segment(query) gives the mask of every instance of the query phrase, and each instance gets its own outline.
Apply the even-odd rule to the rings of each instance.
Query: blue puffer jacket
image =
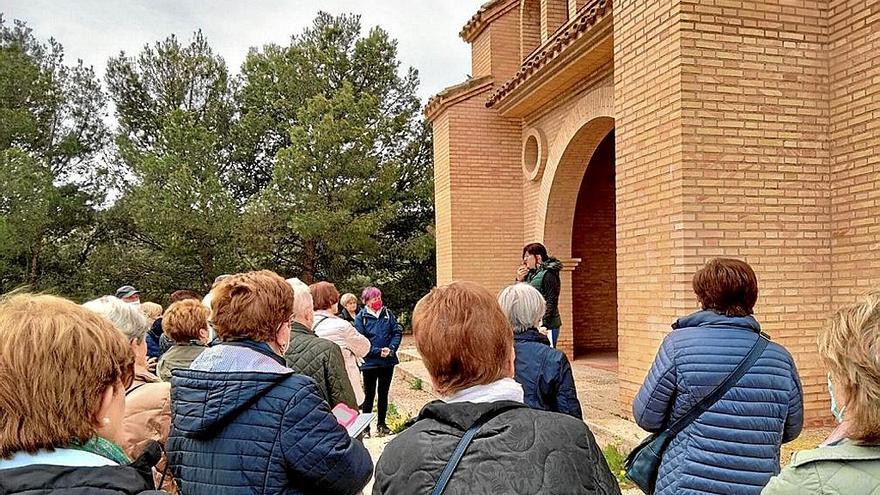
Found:
[[[247,343],[249,348],[221,344],[205,350],[193,363],[191,368],[174,370],[172,376],[172,427],[167,443],[168,460],[181,492],[187,495],[322,494],[353,494],[362,489],[372,475],[372,463],[368,451],[339,425],[311,379],[297,374],[279,362],[265,344]]]
[[[365,357],[361,369],[368,369],[393,366],[399,363],[396,353],[400,345],[402,337],[402,330],[394,315],[387,307],[383,307],[376,318],[365,307],[356,315],[354,325],[358,332],[368,338],[371,344],[371,349]],[[388,357],[382,358],[381,351],[382,347],[387,347],[392,351]]]
[[[565,355],[560,351],[549,346],[549,340],[533,328],[514,335],[515,349],[515,380],[523,386],[525,402],[530,408],[563,413],[582,420],[582,412],[574,382],[571,367]]]
[[[771,342],[754,365],[723,398],[673,439],[663,458],[655,491],[657,495],[717,494],[734,495],[758,495],[772,476],[779,473],[780,444],[795,439],[801,431],[803,419],[802,392],[798,374],[792,356],[781,345]],[[735,369],[759,337],[760,326],[753,317],[729,317],[709,311],[701,311],[678,320],[662,344],[644,384],[635,399],[633,413],[638,425],[651,432],[661,431],[669,422],[686,414],[694,404],[707,395]]]

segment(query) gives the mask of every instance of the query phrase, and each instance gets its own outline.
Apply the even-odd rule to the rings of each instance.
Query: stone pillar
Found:
[[[573,324],[574,319],[573,308],[573,293],[572,274],[582,260],[579,258],[569,258],[567,259],[559,259],[563,266],[560,275],[561,287],[558,308],[563,323],[557,347],[567,355],[570,360],[574,359],[574,353]]]

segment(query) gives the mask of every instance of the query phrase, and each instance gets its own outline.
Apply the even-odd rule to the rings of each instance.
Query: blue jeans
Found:
[[[555,328],[550,328],[548,329],[550,333],[551,341],[551,347],[552,347],[556,348],[557,346],[560,330],[560,326]]]

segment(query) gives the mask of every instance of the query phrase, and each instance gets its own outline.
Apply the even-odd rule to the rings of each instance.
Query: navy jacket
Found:
[[[168,459],[181,492],[187,495],[288,494],[354,494],[364,487],[372,474],[372,463],[368,451],[339,425],[326,403],[319,395],[313,380],[278,364],[278,372],[231,371],[227,372],[186,369],[174,370],[172,380],[172,427],[167,443]],[[193,365],[205,359],[219,361],[217,354],[229,345],[220,344],[203,352]]]
[[[570,365],[564,353],[549,346],[549,340],[535,329],[530,329],[523,332],[514,334],[515,348],[515,380],[523,386],[525,403],[535,409],[564,413],[582,420],[582,411],[578,398]]]
[[[802,390],[795,364],[789,352],[779,344],[770,342],[756,363],[721,399],[673,439],[662,460],[655,495],[685,495],[711,493],[735,495],[758,495],[771,477],[779,472],[780,445],[798,437],[803,423]],[[701,311],[678,320],[660,348],[650,371],[634,402],[633,413],[638,424],[649,432],[661,431],[669,422],[685,415],[695,403],[707,395],[729,375],[750,350],[759,336],[760,326],[753,317],[730,317],[710,311]]]
[[[402,337],[402,330],[394,315],[387,307],[383,307],[379,314],[378,318],[374,316],[364,307],[355,318],[354,325],[358,332],[370,339],[371,349],[365,357],[361,369],[368,369],[393,366],[399,363],[396,353],[400,345]],[[391,350],[391,354],[385,358],[381,358],[381,350],[385,346]]]
[[[158,317],[153,323],[150,330],[146,334],[145,338],[147,345],[147,357],[159,359],[163,353],[160,349],[160,339],[163,334],[162,317]]]

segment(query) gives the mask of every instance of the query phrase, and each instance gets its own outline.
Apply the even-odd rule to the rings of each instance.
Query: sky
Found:
[[[421,83],[419,94],[423,102],[444,88],[464,81],[470,72],[470,47],[457,35],[463,26],[485,0],[142,0],[1,0],[0,8],[6,23],[18,19],[26,21],[40,40],[53,37],[64,46],[66,64],[72,65],[78,58],[93,66],[102,80],[108,58],[123,50],[133,56],[146,44],[161,40],[173,33],[183,40],[188,40],[194,31],[201,28],[215,52],[222,56],[233,73],[237,73],[250,47],[259,47],[268,43],[287,44],[291,36],[309,25],[319,9],[333,14],[350,13],[360,14],[364,31],[378,24],[398,41],[399,58],[403,67],[415,67],[419,72]]]

